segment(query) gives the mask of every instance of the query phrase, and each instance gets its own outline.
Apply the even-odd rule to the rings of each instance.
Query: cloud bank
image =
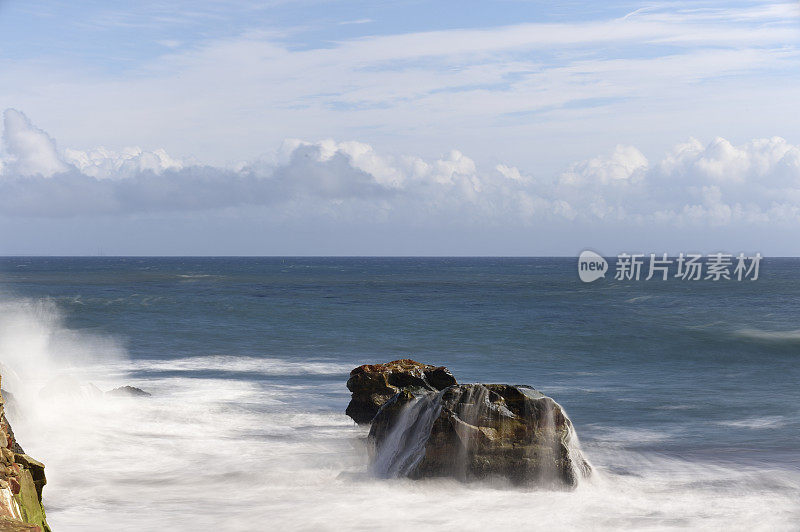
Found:
[[[659,160],[651,161],[634,146],[618,146],[612,152],[573,164],[560,173],[544,177],[505,163],[482,169],[468,156],[456,150],[435,159],[382,153],[362,142],[287,140],[272,156],[231,167],[215,167],[173,157],[162,150],[59,149],[54,139],[33,124],[22,112],[10,108],[4,112],[3,152],[0,156],[0,216],[11,218],[57,218],[93,215],[125,216],[140,213],[223,211],[247,206],[265,209],[284,218],[302,219],[309,216],[367,224],[376,221],[400,221],[420,225],[444,223],[457,226],[533,226],[540,222],[647,223],[697,227],[800,222],[800,147],[780,138],[756,139],[738,146],[720,137],[705,144],[695,139],[678,144]]]
[[[567,9],[541,2],[507,2],[508,11],[486,2],[465,11],[451,1],[456,17],[419,16],[445,8],[428,3],[374,3],[377,24],[334,25],[323,9],[309,9],[305,2],[278,2],[297,17],[287,24],[263,3],[241,2],[192,18],[202,3],[149,3],[121,8],[90,3],[32,19],[22,2],[5,10],[9,26],[38,28],[47,38],[35,38],[27,28],[0,53],[0,100],[46,120],[47,129],[61,141],[85,147],[103,144],[122,146],[140,138],[175,155],[193,153],[216,165],[248,158],[287,137],[356,139],[434,160],[455,145],[475,160],[496,156],[553,174],[575,159],[591,159],[609,139],[652,153],[692,134],[708,140],[718,134],[742,140],[771,133],[798,138],[796,85],[800,82],[800,4],[746,0],[731,5],[712,1],[652,3],[594,3],[592,9]],[[196,33],[186,34],[184,24],[197,22]],[[364,5],[351,3],[361,15]]]

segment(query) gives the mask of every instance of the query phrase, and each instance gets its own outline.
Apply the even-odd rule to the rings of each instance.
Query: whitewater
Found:
[[[156,286],[111,280],[101,287],[62,273],[65,265],[41,267],[41,273],[5,273],[6,288],[0,297],[0,353],[4,388],[15,396],[9,415],[18,439],[28,453],[45,463],[48,481],[43,497],[53,530],[347,530],[449,529],[478,530],[518,527],[530,529],[672,529],[793,530],[800,518],[800,473],[792,435],[797,423],[791,388],[768,369],[770,360],[783,360],[794,346],[750,332],[747,341],[765,341],[759,366],[731,359],[725,367],[738,374],[714,391],[721,405],[712,416],[703,404],[709,400],[691,380],[646,374],[655,382],[670,380],[669,389],[650,391],[645,377],[626,386],[606,373],[607,364],[621,371],[650,363],[644,358],[608,361],[596,346],[598,363],[551,364],[532,353],[527,374],[505,359],[458,357],[429,341],[429,330],[409,331],[404,349],[428,344],[427,362],[444,363],[474,380],[523,379],[556,399],[569,410],[595,473],[572,491],[539,490],[495,482],[467,484],[452,480],[414,481],[375,473],[365,447],[366,432],[343,414],[349,397],[345,384],[349,370],[361,363],[392,360],[394,352],[380,345],[411,322],[407,315],[385,326],[377,343],[364,333],[375,321],[341,330],[352,350],[325,341],[342,318],[329,325],[320,321],[332,302],[321,300],[322,310],[308,310],[320,283],[337,286],[374,312],[382,304],[376,290],[390,299],[439,289],[431,313],[443,313],[454,297],[484,303],[475,283],[490,291],[520,272],[494,268],[490,281],[472,272],[471,288],[449,286],[441,279],[420,285],[420,274],[400,271],[407,285],[374,272],[371,288],[352,281],[369,264],[341,274],[327,267],[304,284],[295,277],[280,287],[268,281],[252,287],[253,270],[241,273],[246,279],[181,278],[149,263]],[[250,338],[229,342],[230,331],[213,332],[216,312],[235,307],[234,289],[271,292],[274,300],[255,318],[294,327],[292,334],[264,325],[278,338],[271,342],[253,325]],[[750,380],[752,395],[766,388],[766,378],[778,392],[754,411],[739,407],[734,383]],[[741,330],[764,330],[761,323],[728,323],[729,329],[697,332],[707,343],[741,342]],[[198,322],[195,328],[167,327],[169,314],[186,303],[187,294],[202,294],[202,304],[179,319]],[[99,396],[88,383],[103,391],[130,384],[153,394],[148,398]],[[230,266],[193,264],[173,269],[179,272],[218,274]],[[471,319],[453,310],[438,326],[450,326],[447,338],[452,339],[454,325]],[[58,378],[66,391],[51,397],[39,391]],[[306,356],[280,349],[294,334]],[[706,394],[713,385],[713,372],[696,363],[691,370],[705,372]],[[612,304],[630,305],[631,291],[621,291]],[[494,338],[508,335],[516,323],[507,320]],[[298,330],[320,329],[313,341],[301,337]],[[671,362],[677,373],[688,355],[682,352]],[[146,308],[167,305],[157,321]],[[213,295],[211,285],[223,282],[226,293]],[[111,265],[131,277],[130,265]],[[546,280],[550,291],[558,280],[557,272]],[[778,443],[765,452],[762,437]],[[485,306],[475,311],[489,318],[493,311]],[[480,335],[475,336],[473,353],[480,353]],[[193,341],[190,333],[202,330],[206,335]],[[284,290],[300,294],[293,304]],[[603,416],[603,408],[623,411]],[[422,298],[408,304],[418,311]],[[616,346],[617,357],[630,346]],[[245,314],[247,306],[228,311]]]

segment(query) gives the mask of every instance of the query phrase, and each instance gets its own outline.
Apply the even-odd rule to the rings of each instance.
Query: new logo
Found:
[[[608,263],[603,257],[593,251],[585,250],[580,254],[578,262],[578,273],[581,281],[588,283],[605,276],[608,269]]]

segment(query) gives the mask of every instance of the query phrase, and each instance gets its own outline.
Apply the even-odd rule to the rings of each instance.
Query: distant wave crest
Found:
[[[333,375],[349,373],[353,366],[348,364],[320,361],[316,362],[308,361],[292,361],[284,359],[226,355],[187,357],[168,360],[139,360],[131,362],[135,369],[143,370],[191,372],[196,371],[223,371],[256,373],[266,375],[288,376],[293,375]]]
[[[754,340],[776,342],[787,342],[791,343],[800,342],[800,329],[781,331],[771,331],[749,328],[736,331],[737,336]]]

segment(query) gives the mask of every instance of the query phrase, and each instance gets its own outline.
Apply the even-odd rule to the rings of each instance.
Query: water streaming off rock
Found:
[[[378,476],[389,477],[401,477],[408,476],[418,465],[424,456],[426,445],[430,436],[432,426],[441,412],[441,392],[416,397],[402,407],[392,428],[382,441],[378,444],[372,466],[374,471]]]
[[[383,407],[373,421],[369,437],[375,449],[372,468],[380,476],[407,476],[413,478],[448,476],[464,480],[472,480],[496,477],[508,479],[515,483],[547,487],[576,486],[580,479],[589,475],[591,468],[580,451],[571,422],[557,402],[526,386],[463,384],[449,387],[437,393],[430,392],[416,395],[409,392],[401,392]]]

